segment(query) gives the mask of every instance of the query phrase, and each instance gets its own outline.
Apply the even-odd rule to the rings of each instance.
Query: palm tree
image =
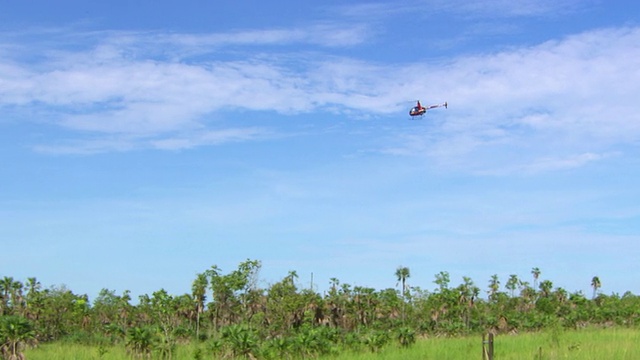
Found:
[[[531,272],[533,276],[534,281],[533,284],[533,288],[536,289],[537,287],[537,282],[539,277],[541,273],[540,269],[537,267],[533,267],[535,268],[532,268]]]
[[[10,294],[12,290],[14,279],[10,277],[5,276],[4,278],[0,279],[0,306],[3,306],[0,310],[0,315],[9,315]]]
[[[140,357],[150,357],[154,341],[154,334],[152,330],[148,327],[130,327],[127,332],[126,346],[135,356]]]
[[[523,280],[520,284],[520,299],[528,306],[532,305],[534,303],[536,294],[536,290],[530,286],[528,282],[524,281]]]
[[[551,293],[551,291],[553,287],[553,283],[549,280],[545,280],[541,282],[539,286],[541,293],[542,296],[544,297],[548,297]]]
[[[26,319],[20,316],[5,316],[0,319],[0,347],[5,358],[10,359],[24,359],[22,352],[24,345],[35,338],[35,332],[31,323]]]
[[[593,298],[594,300],[597,294],[597,290],[601,287],[601,282],[598,276],[595,276],[592,278],[591,285],[593,289]]]
[[[199,339],[200,317],[204,310],[204,306],[206,299],[206,292],[208,284],[208,279],[206,273],[201,273],[196,275],[197,276],[192,285],[192,294],[194,299],[196,303],[196,312],[197,310],[196,319],[196,338]]]
[[[475,299],[479,295],[480,289],[474,284],[472,279],[463,275],[463,283],[457,289],[459,293],[459,298],[458,303],[462,306],[461,310],[463,315],[464,321],[466,328],[470,328],[470,314],[471,310],[474,306]]]
[[[26,298],[26,305],[25,314],[28,319],[34,320],[37,316],[38,311],[37,307],[38,303],[41,298],[41,283],[34,277],[28,277],[27,280],[26,287],[27,291]]]
[[[410,277],[410,271],[408,267],[399,266],[396,271],[395,274],[398,280],[398,282],[401,282],[402,286],[402,295],[403,299],[402,310],[402,318],[403,322],[404,322],[406,314],[405,308],[406,304],[407,290],[406,279]]]
[[[517,276],[518,275],[512,274],[508,280],[505,286],[506,289],[510,290],[511,296],[513,298],[515,294],[515,291],[519,283],[519,280]]]
[[[30,297],[36,296],[34,295],[41,290],[41,283],[35,278],[37,277],[30,277],[28,278],[27,279],[27,290],[28,288],[27,296]]]
[[[408,267],[405,267],[399,266],[396,271],[395,274],[397,278],[398,282],[402,283],[402,293],[403,297],[406,297],[407,293],[406,279],[410,277],[410,271]]]
[[[117,304],[119,312],[119,325],[123,332],[123,336],[126,333],[127,327],[129,323],[130,315],[132,311],[132,305],[130,304],[131,298],[129,290],[124,290],[122,295],[117,299]]]
[[[412,329],[408,327],[401,327],[398,331],[397,335],[397,339],[401,347],[408,347],[415,343],[416,341],[416,335],[415,330]]]
[[[24,286],[22,282],[18,281],[14,281],[11,285],[10,294],[10,298],[13,314],[18,314],[23,315],[24,311],[25,302],[24,301],[23,290]]]
[[[337,289],[340,284],[340,282],[338,278],[332,277],[331,279],[330,277],[330,282],[331,286],[330,293],[337,293]]]
[[[234,357],[240,357],[252,359],[255,358],[254,354],[258,347],[258,339],[255,333],[245,325],[239,325],[235,324],[224,327],[221,332],[222,338],[229,346]]]

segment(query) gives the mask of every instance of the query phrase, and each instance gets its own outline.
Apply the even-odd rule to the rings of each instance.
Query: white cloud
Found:
[[[106,33],[104,40],[95,34],[86,36],[98,42],[71,49],[67,46],[48,48],[40,60],[21,61],[24,54],[19,52],[0,62],[0,105],[37,109],[61,126],[78,133],[105,134],[92,149],[110,148],[99,143],[116,143],[119,150],[145,145],[161,148],[189,147],[217,143],[221,138],[235,141],[259,138],[253,129],[229,129],[249,136],[223,136],[208,140],[201,136],[211,130],[205,120],[212,116],[223,117],[226,110],[271,111],[287,114],[320,111],[406,117],[407,101],[419,97],[425,102],[449,101],[450,109],[437,111],[438,122],[428,135],[398,133],[398,143],[387,147],[389,153],[422,155],[444,164],[488,166],[496,153],[505,152],[520,154],[527,150],[528,157],[520,160],[529,164],[550,164],[552,159],[566,159],[585,154],[607,154],[611,147],[640,140],[640,124],[637,120],[634,95],[640,92],[640,28],[603,29],[584,33],[534,46],[494,53],[460,57],[442,63],[382,64],[335,56],[319,51],[312,54],[281,51],[255,54],[244,52],[245,58],[208,55],[197,61],[159,56],[160,52],[176,54],[184,49],[205,47],[202,54],[212,51],[210,46],[226,42],[237,44],[280,44],[294,41],[329,40],[334,27],[317,25],[301,30],[272,30],[225,34]],[[361,41],[359,32],[347,29],[338,42],[347,45]],[[2,47],[26,48],[10,43]]]
[[[481,171],[486,168],[504,167],[503,161],[508,161],[510,169],[520,168],[526,164],[537,164],[538,169],[555,167],[551,163],[568,165],[573,162],[549,160],[574,158],[579,154],[608,154],[621,144],[630,144],[640,140],[640,123],[633,107],[633,98],[640,90],[640,29],[634,28],[601,30],[580,34],[532,47],[478,56],[459,58],[444,66],[423,65],[421,69],[411,69],[417,73],[429,73],[438,82],[406,86],[417,94],[445,94],[450,105],[448,110],[435,115],[441,122],[434,125],[429,134],[438,133],[437,137],[420,134],[401,134],[400,140],[407,145],[390,149],[393,153],[415,154],[427,156],[449,166],[460,166]],[[584,165],[590,161],[577,162]]]

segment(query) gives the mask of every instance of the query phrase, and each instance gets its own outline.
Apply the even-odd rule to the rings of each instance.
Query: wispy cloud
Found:
[[[210,146],[238,142],[271,140],[280,136],[268,129],[252,127],[245,128],[227,128],[219,130],[193,129],[193,131],[186,133],[151,136],[135,136],[119,134],[84,137],[80,139],[59,139],[47,144],[34,145],[33,150],[42,153],[57,155],[65,155],[69,154],[86,155],[109,152],[124,152],[145,149],[172,150],[184,150],[202,146]]]
[[[548,16],[555,16],[561,13],[573,12],[591,5],[595,1],[565,0],[490,0],[479,2],[471,2],[463,0],[444,1],[442,0],[426,0],[427,6],[431,6],[442,11],[446,10],[470,17],[483,17],[494,18],[517,17]]]
[[[543,158],[537,159],[531,164],[529,164],[522,169],[528,173],[534,173],[575,168],[583,166],[591,162],[598,161],[610,156],[609,154],[584,153],[562,158]]]
[[[501,18],[555,16],[584,9],[597,2],[597,0],[511,0],[487,0],[479,2],[475,2],[464,0],[413,0],[400,3],[392,2],[374,2],[349,5],[335,8],[341,16],[357,18],[383,18],[393,14],[410,14],[418,18],[428,15],[436,15],[444,13],[452,13],[463,17],[480,18]]]
[[[272,50],[269,55],[244,51],[237,46],[279,46],[294,43],[308,43],[314,46],[346,46],[360,42],[364,33],[359,26],[342,27],[328,23],[320,23],[304,29],[251,31],[217,34],[195,35],[191,34],[112,32],[77,34],[54,33],[54,39],[48,44],[36,43],[31,45],[43,49],[38,57],[32,48],[19,44],[16,35],[5,37],[5,47],[19,49],[0,64],[0,104],[35,109],[47,116],[47,121],[73,131],[88,134],[106,134],[102,139],[69,141],[60,149],[67,152],[72,144],[80,146],[80,152],[91,152],[108,148],[107,144],[113,144],[114,151],[135,148],[146,143],[161,148],[219,143],[221,139],[254,139],[252,136],[216,136],[205,139],[197,129],[206,128],[204,121],[211,113],[236,109],[290,113],[309,111],[316,107],[336,100],[326,88],[313,91],[314,84],[325,80],[308,72],[315,64],[307,59]],[[211,55],[221,48],[235,48],[236,55]],[[52,145],[37,147],[52,151]],[[243,133],[254,133],[254,129],[247,129]],[[187,139],[185,134],[192,134],[193,138]],[[238,133],[236,128],[228,132]],[[131,143],[139,140],[138,146]]]
[[[585,164],[605,157],[619,145],[637,142],[640,138],[640,128],[636,113],[632,107],[633,95],[640,91],[638,65],[640,31],[636,28],[600,30],[581,34],[531,47],[487,55],[459,58],[446,65],[438,67],[425,66],[416,73],[428,73],[439,81],[434,85],[411,85],[417,94],[446,94],[450,104],[450,109],[437,117],[445,121],[432,129],[429,136],[402,133],[400,141],[406,145],[388,149],[393,153],[410,154],[429,157],[449,166],[456,164],[468,168],[494,168],[510,157],[509,164],[519,161],[518,167],[524,164],[539,164],[531,167],[552,169],[551,162],[562,167],[575,163],[571,161],[553,161],[549,159],[584,159],[581,154],[601,154],[578,163]]]
[[[266,129],[256,128],[228,128],[221,130],[210,130],[202,132],[198,131],[197,134],[188,134],[180,136],[175,136],[162,139],[153,140],[150,142],[154,148],[160,149],[173,150],[187,149],[201,146],[222,144],[223,143],[256,140],[262,140],[267,139],[273,136],[272,132]]]
[[[271,30],[229,34],[121,33],[89,34],[90,41],[72,47],[51,45],[38,57],[26,53],[32,50],[6,39],[2,48],[24,49],[14,54],[7,51],[0,65],[0,105],[33,110],[48,116],[48,121],[78,134],[78,139],[65,143],[66,150],[75,144],[87,151],[114,149],[121,151],[142,146],[167,149],[262,139],[265,130],[232,126],[228,130],[211,128],[211,117],[224,118],[229,110],[270,111],[288,114],[322,111],[404,117],[408,100],[431,95],[434,102],[448,100],[451,106],[437,115],[441,121],[428,136],[397,132],[396,145],[386,145],[386,152],[424,156],[442,164],[485,164],[499,152],[517,154],[527,148],[527,158],[519,160],[538,168],[553,168],[551,159],[584,159],[583,154],[592,155],[577,163],[586,164],[612,152],[611,146],[640,141],[640,127],[634,107],[636,94],[640,92],[640,28],[628,28],[596,30],[540,44],[496,53],[458,57],[442,63],[384,64],[337,56],[319,48],[311,55],[286,49],[281,51],[241,52],[243,58],[209,54],[196,61],[192,53],[185,58],[160,54],[178,54],[185,48],[211,48],[212,44],[281,44],[293,41],[311,41],[320,32],[329,43],[334,29],[313,26],[304,30]],[[344,44],[357,43],[360,35],[345,29]],[[55,146],[39,144],[38,149],[52,151]],[[431,81],[415,81],[416,76],[427,77]]]

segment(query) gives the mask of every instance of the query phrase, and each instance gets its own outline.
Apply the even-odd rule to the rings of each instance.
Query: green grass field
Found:
[[[618,359],[623,360],[640,359],[640,330],[611,328],[612,329],[593,329],[578,331],[552,331],[515,335],[504,335],[496,336],[494,340],[494,360],[543,360],[568,359],[583,360],[596,359],[601,360],[605,359],[610,360]],[[436,359],[457,360],[482,359],[482,337],[422,339],[409,349],[405,350],[394,347],[388,347],[378,354],[364,354],[350,355],[346,354],[332,359],[339,360],[371,360],[375,359],[398,360],[423,360]]]
[[[500,335],[495,337],[494,348],[496,360],[544,360],[564,359],[587,360],[591,359],[622,360],[631,360],[640,359],[640,330],[616,328],[588,329],[577,331],[552,330],[544,332],[514,335]],[[320,358],[324,360],[377,360],[381,359],[394,360],[459,360],[482,359],[482,340],[480,336],[457,338],[430,338],[418,340],[411,348],[403,349],[391,344],[378,353],[344,353],[340,355]],[[25,354],[28,360],[77,360],[92,359],[115,360],[130,358],[122,347],[114,347],[102,348],[60,343],[45,344],[35,349],[28,350]],[[191,346],[179,346],[172,360],[194,360],[195,347]],[[213,357],[203,353],[202,359],[213,359]]]

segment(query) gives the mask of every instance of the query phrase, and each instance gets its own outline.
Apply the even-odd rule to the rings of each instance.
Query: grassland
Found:
[[[608,328],[606,329],[585,329],[577,331],[551,330],[543,332],[514,335],[499,335],[494,339],[495,360],[552,360],[559,359],[592,360],[633,360],[640,359],[640,330],[624,328]],[[459,360],[482,359],[482,340],[479,336],[454,338],[431,338],[421,339],[409,348],[404,349],[391,345],[376,353],[361,352],[357,353],[346,352],[339,355],[322,357],[321,360],[430,360]],[[37,348],[28,350],[25,354],[28,360],[88,360],[92,359],[109,360],[118,360],[130,358],[123,347],[116,346],[103,348],[61,343],[43,344]],[[172,360],[196,360],[194,345],[184,345],[177,348]],[[202,354],[201,359],[213,359],[213,356]]]
[[[615,328],[607,329],[589,329],[578,331],[560,331],[554,330],[537,333],[496,336],[494,343],[494,359],[499,360],[553,360],[557,359],[594,360],[625,360],[640,359],[640,330]],[[482,339],[477,336],[472,337],[422,339],[409,349],[405,350],[394,347],[388,347],[378,354],[347,354],[332,358],[336,360],[377,360],[381,359],[390,360],[459,360],[482,359]]]

